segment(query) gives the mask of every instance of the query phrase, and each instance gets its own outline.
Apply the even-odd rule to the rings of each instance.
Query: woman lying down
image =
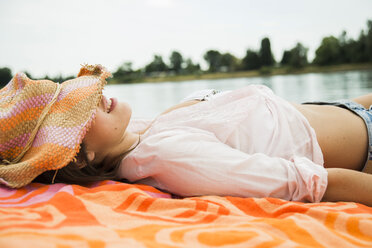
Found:
[[[101,65],[85,66],[81,68],[77,78],[59,84],[46,80],[33,81],[20,72],[0,92],[0,125],[1,129],[0,146],[0,182],[12,188],[19,188],[33,181],[48,183],[84,183],[107,179],[122,180],[133,183],[143,183],[182,196],[214,195],[248,197],[274,197],[287,200],[308,202],[331,201],[352,201],[372,206],[372,175],[367,173],[371,171],[372,117],[372,94],[350,100],[297,104],[291,103],[277,96],[267,87],[260,85],[252,85],[236,90],[219,93],[210,89],[185,98],[180,104],[172,107],[141,128],[131,118],[131,109],[129,105],[114,98],[108,99],[101,94],[109,73]]]

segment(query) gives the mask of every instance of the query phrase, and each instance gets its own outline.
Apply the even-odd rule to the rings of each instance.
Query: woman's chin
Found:
[[[130,120],[132,114],[132,110],[129,104],[125,102],[118,102],[118,103],[115,110],[116,110],[115,116],[116,115],[120,118],[121,122],[127,126]]]
[[[131,115],[132,111],[131,106],[126,102],[117,102],[117,106],[116,104],[114,111],[112,112],[120,112],[121,114],[129,112],[130,114],[128,115]]]

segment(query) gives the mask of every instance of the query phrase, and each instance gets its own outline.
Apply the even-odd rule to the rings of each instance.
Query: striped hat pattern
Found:
[[[106,83],[106,78],[112,75],[102,65],[83,65],[77,78],[66,81],[61,84],[46,80],[31,80],[23,73],[17,73],[7,85],[0,90],[0,183],[13,188],[18,188],[26,185],[43,172],[62,168],[72,161],[79,151],[81,143],[94,118],[97,107],[101,101],[103,88]]]

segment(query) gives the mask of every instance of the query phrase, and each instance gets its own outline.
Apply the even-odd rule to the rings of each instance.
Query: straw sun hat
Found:
[[[83,65],[77,78],[66,81],[61,84],[46,80],[32,80],[22,73],[17,73],[14,77],[5,87],[0,90],[0,183],[13,188],[18,188],[26,185],[43,172],[62,168],[72,161],[79,151],[81,143],[94,118],[97,107],[101,101],[103,88],[106,83],[105,79],[111,75],[102,65]]]

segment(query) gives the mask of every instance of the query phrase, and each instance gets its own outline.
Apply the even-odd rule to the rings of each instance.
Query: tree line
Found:
[[[200,75],[204,73],[230,72],[243,71],[258,70],[262,73],[269,73],[272,67],[285,67],[289,69],[299,69],[309,65],[325,66],[332,65],[354,63],[367,63],[372,62],[372,20],[368,20],[366,30],[361,30],[359,37],[355,40],[348,37],[346,31],[343,31],[339,37],[332,36],[324,37],[315,52],[315,56],[312,62],[309,62],[307,56],[308,48],[299,42],[292,48],[284,51],[280,60],[276,60],[272,53],[270,39],[266,37],[262,39],[259,50],[247,49],[245,57],[239,58],[230,53],[222,53],[216,50],[207,50],[203,56],[203,58],[209,67],[206,71],[202,70],[199,63],[194,63],[190,58],[186,58],[178,51],[172,51],[169,57],[169,63],[166,63],[161,55],[157,54],[153,57],[152,61],[142,68],[134,70],[131,62],[124,62],[113,74],[113,79],[118,82],[126,83],[137,82],[147,77],[155,77],[179,75]],[[8,67],[0,68],[0,85],[1,87],[11,80],[12,74]],[[61,82],[74,77],[62,77],[50,78],[47,76],[44,78],[57,82]],[[30,74],[26,72],[29,77],[32,78]]]

